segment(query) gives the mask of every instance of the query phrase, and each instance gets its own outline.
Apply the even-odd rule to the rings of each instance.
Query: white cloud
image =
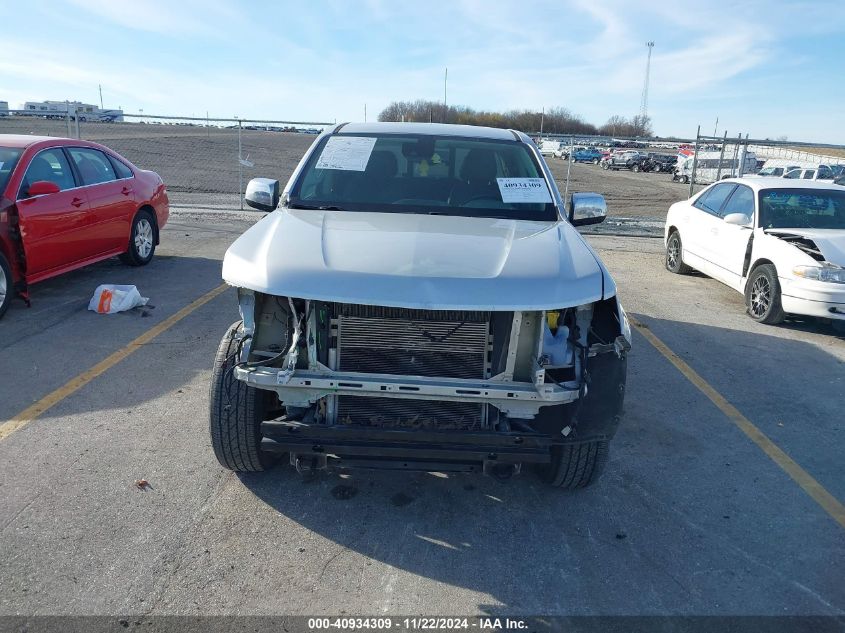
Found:
[[[100,19],[131,30],[145,31],[163,34],[201,34],[208,35],[219,33],[222,24],[228,29],[243,23],[243,12],[236,9],[238,5],[219,0],[65,0],[77,10],[90,14]]]

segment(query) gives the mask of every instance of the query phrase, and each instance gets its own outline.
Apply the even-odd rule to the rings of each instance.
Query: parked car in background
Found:
[[[599,164],[602,158],[602,152],[594,148],[585,148],[577,150],[573,153],[572,158],[574,162],[581,162]]]
[[[0,135],[0,317],[16,294],[28,302],[30,285],[104,259],[119,255],[126,264],[137,266],[149,263],[159,242],[159,232],[169,217],[169,203],[164,183],[156,173],[138,168],[117,153],[99,144],[73,139],[10,135]]]
[[[636,151],[625,151],[612,154],[602,162],[602,167],[605,169],[619,170],[620,169],[629,169],[636,172],[644,170],[644,164],[648,157],[646,154]]]
[[[542,139],[537,148],[542,156],[547,157],[553,156],[554,157],[561,158],[563,154],[561,147],[561,143],[559,141],[548,139]]]
[[[483,472],[504,479],[532,465],[551,486],[575,489],[596,481],[608,456],[608,444],[620,422],[630,329],[610,274],[574,226],[603,221],[607,207],[599,194],[575,194],[566,204],[532,140],[517,131],[472,126],[411,123],[339,124],[316,140],[282,191],[275,179],[253,179],[247,188],[246,203],[269,214],[236,240],[223,258],[223,280],[237,288],[241,318],[223,335],[211,375],[210,440],[219,464],[234,471],[264,471],[281,454],[301,472],[331,467]],[[418,168],[441,156],[438,172]]]
[[[689,199],[673,204],[669,210],[665,226],[665,265],[670,272],[683,274],[695,269],[716,279],[744,294],[748,313],[754,320],[769,324],[781,323],[788,314],[815,316],[845,323],[845,189],[827,183],[751,177],[725,180],[708,187]]]
[[[808,180],[833,181],[835,177],[833,170],[828,165],[820,165],[809,168],[804,168],[794,169],[786,172],[782,177],[787,179],[800,180]]]
[[[785,173],[800,168],[796,165],[785,165],[783,166],[766,166],[759,170],[756,175],[760,177],[783,177]]]
[[[677,164],[677,155],[670,155],[654,153],[649,153],[643,165],[644,171],[663,172],[672,172],[675,168]]]

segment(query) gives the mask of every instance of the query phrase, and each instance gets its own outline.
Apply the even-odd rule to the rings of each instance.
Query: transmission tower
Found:
[[[652,50],[654,46],[654,41],[650,41],[646,43],[648,50],[647,62],[646,67],[640,110],[640,115],[643,120],[648,116],[648,95],[649,87],[650,65]]]

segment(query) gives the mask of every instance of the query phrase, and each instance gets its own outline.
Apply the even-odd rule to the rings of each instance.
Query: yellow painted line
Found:
[[[654,334],[648,326],[629,316],[629,320],[645,338],[724,414],[773,461],[788,475],[842,527],[845,528],[845,506],[771,440],[758,428]]]
[[[65,384],[27,408],[11,419],[0,424],[0,442],[16,431],[23,428],[60,402],[83,387],[102,374],[169,329],[184,318],[222,293],[230,286],[222,284],[194,301],[110,355],[89,369],[73,378]]]

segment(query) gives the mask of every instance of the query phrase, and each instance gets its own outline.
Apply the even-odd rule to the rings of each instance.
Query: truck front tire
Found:
[[[235,322],[228,330],[221,341],[214,362],[210,393],[209,427],[213,450],[217,459],[222,466],[235,472],[256,472],[265,470],[273,465],[273,458],[261,452],[261,424],[269,409],[268,402],[273,393],[253,388],[234,377],[234,367],[239,361],[241,322]]]
[[[554,487],[571,490],[585,487],[597,481],[603,471],[608,458],[609,450],[609,442],[605,440],[596,440],[582,443],[562,445],[553,447],[550,464],[543,466],[540,471],[541,478],[547,483]]]

